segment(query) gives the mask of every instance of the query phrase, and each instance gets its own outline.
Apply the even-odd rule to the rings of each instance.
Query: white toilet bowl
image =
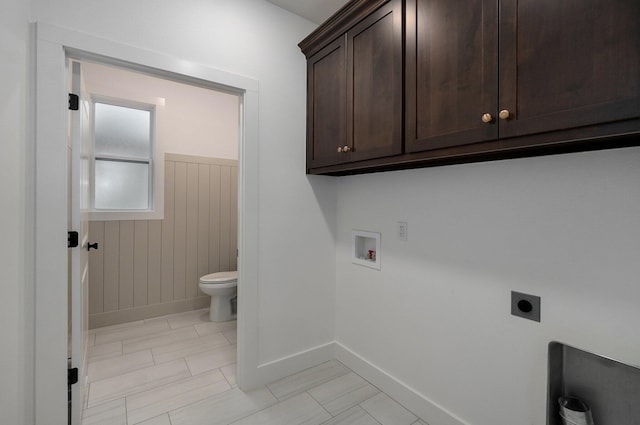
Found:
[[[237,271],[223,272],[209,274],[201,277],[199,281],[199,287],[202,292],[211,296],[211,300],[209,316],[210,320],[214,322],[228,321],[236,318],[235,305],[235,299],[237,295]]]

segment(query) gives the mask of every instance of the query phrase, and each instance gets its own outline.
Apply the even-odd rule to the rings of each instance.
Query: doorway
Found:
[[[96,106],[95,114],[102,112],[103,103],[124,113],[139,110],[111,105],[131,105],[148,110],[152,120],[151,149],[153,160],[144,164],[146,188],[141,195],[128,192],[137,176],[123,178],[120,164],[137,166],[145,159],[125,157],[129,152],[124,144],[111,140],[135,139],[136,134],[124,133],[118,126],[129,128],[134,126],[108,110],[103,120],[115,129],[102,130],[96,125],[96,152],[93,164],[104,163],[103,169],[118,164],[113,174],[94,172],[94,197],[90,226],[91,242],[98,242],[99,249],[90,252],[90,301],[89,316],[90,328],[96,328],[208,307],[208,297],[198,290],[198,278],[207,274],[237,270],[238,166],[239,113],[240,99],[237,94],[179,82],[92,62],[81,62],[87,89]],[[140,209],[118,210],[97,205],[100,191],[110,196],[106,203],[122,202],[120,192],[128,193],[126,198],[145,197]]]
[[[52,388],[64,388],[67,380],[67,249],[59,242],[66,239],[67,223],[66,151],[67,127],[66,112],[67,95],[65,63],[67,59],[92,60],[123,66],[178,81],[236,91],[241,97],[238,191],[238,270],[240,282],[238,302],[238,384],[240,388],[251,388],[257,368],[257,213],[257,199],[258,83],[254,80],[146,51],[46,25],[37,23],[34,128],[34,180],[35,225],[38,230],[34,241],[36,314],[34,324],[36,330],[35,353],[35,424],[65,423],[67,419],[67,392],[52,391]]]
[[[198,290],[198,278],[211,273],[237,271],[238,153],[240,98],[237,93],[188,84],[94,62],[83,61],[79,64],[91,104],[94,154],[91,160],[91,205],[89,229],[90,240],[95,249],[90,252],[88,306],[89,328],[87,366],[87,412],[96,411],[106,401],[117,400],[141,391],[141,387],[129,388],[126,384],[136,372],[146,376],[161,375],[171,361],[182,359],[193,376],[216,369],[234,386],[236,373],[236,320],[212,323],[207,319],[210,297]],[[167,376],[144,383],[145,391],[161,386],[167,381]],[[118,209],[117,205],[123,202],[139,208]],[[135,190],[139,179],[148,187]],[[113,389],[105,394],[101,389],[106,386]],[[186,378],[176,373],[177,382]],[[210,359],[203,370],[203,359]]]

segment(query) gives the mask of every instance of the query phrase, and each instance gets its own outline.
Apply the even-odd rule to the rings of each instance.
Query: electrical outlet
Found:
[[[397,229],[398,239],[402,241],[407,241],[408,239],[408,223],[406,222],[398,222],[397,225]]]
[[[541,298],[538,296],[511,291],[511,314],[520,317],[538,322],[540,322],[541,312]]]

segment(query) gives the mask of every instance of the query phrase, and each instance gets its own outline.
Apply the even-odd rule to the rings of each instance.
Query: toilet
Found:
[[[209,315],[210,322],[219,322],[232,320],[236,319],[237,282],[237,271],[230,271],[228,272],[221,272],[209,274],[201,277],[199,281],[199,287],[202,292],[211,296],[211,301]]]

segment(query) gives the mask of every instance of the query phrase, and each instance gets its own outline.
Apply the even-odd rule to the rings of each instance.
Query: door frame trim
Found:
[[[247,390],[259,385],[258,372],[258,148],[259,130],[259,84],[257,80],[132,46],[126,45],[44,23],[33,23],[35,34],[35,99],[33,127],[34,137],[34,154],[31,172],[35,177],[32,198],[36,202],[33,214],[35,229],[33,240],[34,264],[35,325],[34,384],[35,424],[67,423],[67,250],[66,243],[67,221],[67,103],[68,81],[66,62],[68,57],[93,59],[127,65],[131,69],[144,69],[157,75],[196,85],[226,89],[241,95],[239,140],[238,213],[238,271],[240,284],[238,288],[238,384],[241,389]]]

